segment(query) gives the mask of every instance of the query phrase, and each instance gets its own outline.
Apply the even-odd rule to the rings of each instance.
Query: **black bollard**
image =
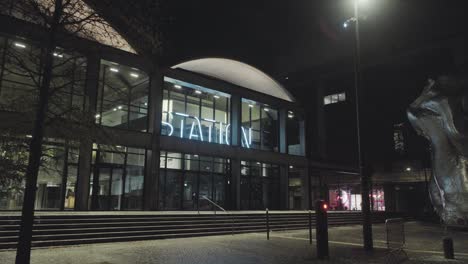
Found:
[[[322,200],[318,200],[316,203],[316,225],[317,255],[318,259],[325,259],[329,257],[328,233],[328,227],[327,212],[328,206],[326,202]]]
[[[309,243],[312,244],[312,212],[313,211],[309,210],[308,219],[309,217],[308,221],[309,219]]]
[[[443,245],[444,255],[446,259],[454,259],[454,251],[453,242],[452,238],[448,237],[445,237],[443,240]]]
[[[266,220],[267,236],[267,240],[271,239],[270,238],[270,233],[269,218],[269,212],[267,207],[266,209]]]

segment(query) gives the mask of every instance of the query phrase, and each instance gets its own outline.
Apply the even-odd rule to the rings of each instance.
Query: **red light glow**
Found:
[[[323,206],[322,206],[324,210],[327,210],[328,209],[328,205],[327,204],[323,204]]]

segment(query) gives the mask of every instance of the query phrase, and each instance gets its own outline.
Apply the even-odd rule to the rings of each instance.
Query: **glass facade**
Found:
[[[49,138],[45,140],[42,150],[43,154],[39,171],[37,183],[36,198],[35,206],[36,210],[47,210],[74,209],[74,194],[76,179],[78,155],[77,145],[59,140]],[[9,164],[15,166],[14,172],[18,174],[15,181],[10,175],[7,181],[3,178],[0,188],[0,210],[20,210],[22,206],[24,187],[24,175],[26,168],[28,157],[28,142],[17,139],[14,141],[6,142],[2,142],[2,150],[10,152],[3,154],[2,159],[3,164]],[[7,168],[2,166],[2,170]]]
[[[143,192],[146,150],[142,149],[119,146],[113,146],[95,145],[93,152],[93,167],[92,178],[90,182],[90,209],[95,210],[129,210],[142,209],[143,203]]]
[[[51,84],[51,95],[49,98],[49,104],[48,109],[50,117],[54,117],[58,116],[70,120],[78,121],[82,119],[84,114],[83,111],[85,108],[85,91],[87,59],[78,54],[69,52],[59,49],[58,49],[53,54],[54,61],[53,72],[53,78]]]
[[[242,146],[244,147],[278,152],[279,130],[278,111],[265,104],[246,99],[242,99],[242,117],[241,124]]]
[[[28,112],[33,111],[41,82],[41,75],[42,57],[43,49],[33,43],[20,39],[0,37],[0,106],[6,110],[21,112]],[[80,119],[84,105],[84,90],[86,67],[86,60],[83,56],[57,48],[53,55],[54,62],[52,70],[52,79],[50,85],[50,92],[48,112],[50,118]]]
[[[280,186],[279,183],[279,166],[277,165],[263,163],[252,161],[241,161],[241,185],[240,189],[241,197],[241,210],[265,210],[266,208],[271,209],[279,209]]]
[[[64,208],[73,209],[74,197],[74,185],[76,181],[73,179],[73,175],[76,175],[77,165],[77,147],[66,143],[60,140],[48,140],[47,145],[44,144],[42,162],[38,177],[36,196],[36,210],[41,209],[53,209],[57,210],[62,208],[62,202]],[[68,175],[72,175],[72,179],[68,180]]]
[[[293,166],[289,166],[288,177],[289,177],[288,182],[288,202],[289,204],[288,209],[293,210],[301,210],[303,206],[304,201],[303,188],[303,179],[302,177],[305,172],[303,168],[297,168]]]
[[[229,174],[230,172],[230,164],[228,159],[187,154],[167,152],[163,151],[160,156],[159,202],[161,210],[214,210],[213,206],[204,198],[206,197],[222,207],[226,207],[229,188],[226,187],[230,184]]]
[[[147,115],[148,111],[149,79],[145,73],[137,69],[111,62],[103,60],[101,62],[100,71],[97,108],[97,113],[95,117],[97,123],[102,125],[116,128],[140,131],[147,131],[148,121]]]
[[[385,196],[383,187],[373,187],[371,193],[371,201],[372,209],[375,211],[385,211]]]
[[[8,110],[24,112],[32,110],[33,103],[38,94],[38,83],[40,80],[40,73],[41,57],[42,51],[40,47],[20,39],[9,39],[5,37],[0,37],[0,61],[1,65],[0,78],[0,101],[3,108]]]
[[[340,186],[338,187],[334,187],[329,190],[329,196],[330,206],[331,210],[362,210],[362,197],[359,186]],[[369,194],[371,202],[372,210],[377,211],[385,211],[385,202],[384,191],[382,187],[376,187],[374,186]]]
[[[224,83],[221,91],[216,90],[216,80],[204,79],[205,86],[198,85],[190,75],[176,74],[178,79],[170,78],[174,73],[169,71],[163,82],[161,109],[154,109],[149,114],[150,78],[143,70],[103,59],[90,66],[87,57],[58,47],[53,53],[53,67],[48,110],[48,119],[74,121],[70,124],[100,125],[97,129],[104,126],[116,136],[105,138],[104,133],[93,131],[88,135],[76,135],[82,131],[69,124],[51,133],[55,139],[47,138],[44,145],[44,154],[37,183],[36,210],[69,210],[86,208],[94,210],[143,210],[143,191],[146,161],[146,150],[153,147],[149,141],[152,135],[148,133],[133,133],[153,131],[149,128],[149,117],[154,118],[154,114],[162,117],[161,129],[162,141],[170,136],[186,139],[183,144],[191,144],[191,140],[200,142],[220,144],[208,146],[216,150],[218,154],[210,154],[204,148],[199,151],[207,156],[184,153],[195,151],[174,147],[178,152],[161,152],[161,165],[158,184],[158,205],[160,210],[210,210],[214,208],[202,197],[210,199],[223,207],[231,208],[231,164],[228,158],[235,154],[244,159],[251,159],[243,154],[247,148],[278,153],[280,142],[279,112],[284,110],[263,103],[261,97],[256,97],[238,87]],[[41,80],[41,71],[44,48],[37,43],[20,38],[0,35],[0,111],[33,112]],[[279,209],[279,165],[242,160],[241,171],[241,209]],[[17,210],[21,208],[24,185],[21,174],[19,183],[14,186],[8,181],[0,182],[0,210]],[[289,111],[286,121],[286,135],[288,154],[304,155],[301,139],[302,117]],[[290,208],[299,208],[303,202],[298,191],[302,183],[300,178],[290,176]],[[231,145],[231,122],[238,122],[242,149],[219,145]],[[80,177],[90,177],[90,189],[86,191],[86,199],[77,199],[78,191],[75,186]],[[10,156],[18,161],[26,159],[28,137],[24,138],[26,131],[18,136],[24,147],[22,151]],[[92,157],[91,171],[79,158],[80,152],[85,157]],[[244,98],[233,106],[231,96],[238,98],[253,96],[257,101]],[[89,116],[87,106],[96,104],[95,116]],[[88,204],[76,208],[76,202],[88,199]],[[78,138],[95,143],[91,149],[91,142],[80,146]],[[93,80],[86,80],[87,75],[99,77]],[[239,111],[240,115],[232,115],[232,110]],[[87,69],[95,69],[96,72],[86,73]],[[136,65],[141,62],[134,56]],[[144,147],[131,148],[133,144]],[[132,143],[133,136],[138,142]],[[2,150],[9,149],[4,144]]]
[[[162,113],[162,135],[171,136],[211,143],[225,144],[230,145],[230,95],[212,90],[207,88],[165,77],[164,82]]]
[[[18,138],[12,138],[2,135],[0,145],[0,174],[1,172],[0,181],[0,210],[20,210],[22,206],[24,187],[24,176],[28,160],[28,148],[27,143],[25,140]]]
[[[292,111],[288,111],[287,116],[286,126],[287,132],[287,140],[288,154],[305,156],[303,142],[302,144],[301,139],[304,135],[304,130],[303,132],[304,127],[301,123],[305,120],[298,114]]]

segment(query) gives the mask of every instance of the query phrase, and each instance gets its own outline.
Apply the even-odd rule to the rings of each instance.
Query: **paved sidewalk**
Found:
[[[159,240],[85,245],[77,246],[36,249],[32,250],[32,263],[61,264],[121,264],[125,263],[182,264],[216,263],[223,264],[277,264],[330,263],[385,263],[386,252],[383,248],[381,232],[385,226],[375,225],[374,230],[376,250],[370,256],[361,249],[360,243],[361,226],[330,228],[330,261],[320,261],[316,259],[315,245],[309,245],[307,230],[280,232],[272,232],[270,241],[266,240],[265,234],[254,233],[250,234]],[[458,233],[454,235],[457,260],[449,261],[443,259],[439,238],[440,232],[439,228],[434,226],[428,226],[417,223],[408,223],[408,253],[410,260],[404,263],[468,263],[468,233]],[[2,251],[0,255],[0,264],[14,263],[15,251]]]

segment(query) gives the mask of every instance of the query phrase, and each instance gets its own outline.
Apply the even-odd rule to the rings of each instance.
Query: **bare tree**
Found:
[[[0,155],[0,169],[7,171],[2,183],[14,185],[22,179],[21,175],[25,175],[25,187],[16,263],[29,263],[31,244],[37,181],[40,167],[44,160],[50,158],[44,144],[47,128],[54,130],[54,136],[64,139],[67,145],[71,140],[80,141],[92,134],[94,129],[94,115],[87,111],[88,100],[83,92],[84,88],[84,76],[86,60],[73,50],[60,48],[61,44],[78,37],[85,38],[116,46],[127,46],[125,42],[103,19],[81,0],[15,0],[0,2],[0,12],[29,22],[34,25],[38,25],[45,32],[42,40],[37,46],[26,51],[28,47],[22,42],[7,42],[7,62],[6,73],[28,81],[21,83],[10,82],[10,91],[15,91],[11,95],[3,94],[2,99],[3,110],[22,112],[24,121],[10,128],[13,134],[5,132],[2,137],[4,155]],[[22,145],[18,144],[18,131],[32,131],[28,138],[29,144],[27,153],[21,149]],[[77,86],[83,88],[82,93],[72,90]],[[8,48],[8,45],[21,49]]]

